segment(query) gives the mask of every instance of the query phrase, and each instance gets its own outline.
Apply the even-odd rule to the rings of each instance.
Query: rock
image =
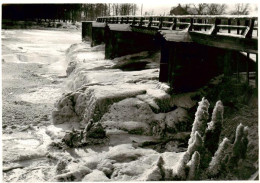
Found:
[[[106,133],[104,129],[100,123],[95,123],[91,129],[87,132],[86,137],[87,138],[93,138],[97,139],[102,138],[100,139],[105,138],[106,138]]]
[[[106,121],[101,123],[106,127],[104,128],[113,129],[117,129],[126,131],[131,134],[150,134],[150,126],[147,124],[143,122],[127,121]]]
[[[147,150],[139,148],[141,149],[136,149],[130,144],[121,144],[123,145],[114,146],[116,147],[111,147],[109,151],[106,156],[108,158],[106,159],[114,160],[117,162],[129,162],[137,160],[138,158],[143,156],[147,154],[145,153],[153,153],[156,151],[152,150]]]
[[[70,172],[58,175],[54,177],[54,181],[64,182],[81,181],[84,176],[92,172],[93,171],[88,168],[84,166],[80,166],[82,167],[77,167],[73,170],[75,171],[70,171]]]
[[[97,169],[103,172],[104,172],[107,177],[111,177],[112,174],[114,170],[114,167],[112,163],[116,162],[115,161],[107,159],[103,160],[102,160],[100,164],[99,162]]]
[[[190,109],[196,105],[196,102],[191,99],[191,95],[192,96],[195,94],[193,93],[184,93],[182,94],[174,95],[171,100],[172,100],[171,103],[172,101],[172,106],[175,106],[173,105],[186,109]]]
[[[166,113],[165,122],[167,126],[167,131],[172,132],[170,131],[174,132],[187,131],[188,123],[190,119],[188,115],[188,113],[185,109],[178,107],[176,110]]]
[[[66,160],[60,159],[57,164],[56,167],[56,173],[59,174],[66,173],[66,167],[68,163],[68,161]]]
[[[178,146],[178,142],[174,141],[172,141],[168,142],[165,146],[165,148],[167,151],[174,152],[178,152],[179,150]]]
[[[107,139],[106,133],[104,129],[100,123],[94,123],[87,132],[84,128],[84,130],[76,130],[74,129],[71,131],[66,132],[65,136],[62,138],[62,142],[68,146],[72,148],[73,147],[80,147],[90,145],[100,144],[104,143]]]
[[[101,171],[97,170],[93,170],[93,172],[91,173],[86,175],[82,180],[82,182],[86,182],[99,181],[99,182],[102,181],[109,181],[109,178]]]
[[[122,100],[126,98],[130,98],[135,96],[146,92],[143,88],[138,88],[133,85],[111,86],[103,86],[95,85],[93,86],[83,87],[75,92],[69,93],[65,95],[58,101],[56,105],[56,110],[52,113],[54,124],[58,124],[66,122],[81,122],[81,126],[86,125],[89,120],[93,119],[95,122],[100,120],[104,114],[108,111],[108,107],[114,103]]]
[[[162,179],[162,174],[161,176],[160,168],[158,166],[154,166],[154,167],[146,172],[143,179],[145,181],[158,181]]]
[[[153,111],[151,109],[148,104],[136,98],[127,98],[110,106],[108,112],[102,117],[101,121],[132,121],[139,122],[150,123],[153,121],[154,115]]]

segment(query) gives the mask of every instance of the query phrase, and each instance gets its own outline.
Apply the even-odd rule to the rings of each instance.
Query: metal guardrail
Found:
[[[133,26],[152,28],[155,28],[159,30],[182,30],[198,32],[214,35],[218,33],[227,33],[231,35],[234,34],[241,36],[243,38],[247,38],[258,37],[258,26],[257,28],[258,20],[258,16],[238,15],[177,15],[175,16],[114,16],[98,17],[96,21],[111,24],[129,24]]]

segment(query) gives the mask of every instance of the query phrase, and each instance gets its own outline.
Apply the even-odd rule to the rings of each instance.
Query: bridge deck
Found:
[[[186,15],[182,16],[126,16],[104,17],[97,18],[97,22],[108,24],[111,30],[140,32],[147,34],[156,34],[158,31],[167,41],[180,42],[196,42],[204,45],[240,51],[257,54],[258,52],[258,17],[242,15],[238,16],[230,15],[215,16],[209,15]],[[127,25],[131,25],[131,30]]]

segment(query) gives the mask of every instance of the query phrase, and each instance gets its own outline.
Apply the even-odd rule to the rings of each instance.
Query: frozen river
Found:
[[[51,123],[51,112],[56,101],[66,89],[63,83],[66,73],[67,64],[65,57],[66,50],[72,44],[81,42],[81,36],[80,32],[72,31],[36,30],[2,30],[2,103],[3,145],[3,169],[5,170],[4,177],[4,181],[34,181],[32,180],[44,181],[43,175],[39,175],[39,167],[42,163],[46,165],[46,158],[45,160],[46,151],[41,147],[43,144],[43,138],[39,138],[39,134],[35,135],[35,131],[39,132]],[[36,170],[29,171],[31,165]],[[9,171],[10,166],[15,169]],[[23,168],[16,168],[17,166]]]

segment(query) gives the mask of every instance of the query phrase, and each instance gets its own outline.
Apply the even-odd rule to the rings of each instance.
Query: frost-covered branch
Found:
[[[210,123],[208,123],[208,126],[205,133],[204,140],[204,144],[206,149],[213,155],[216,151],[218,147],[215,142],[219,142],[219,137],[222,129],[223,117],[224,109],[223,105],[221,101],[218,101],[215,106],[212,115],[212,119]]]
[[[226,137],[219,145],[219,140],[222,128],[224,108],[222,102],[218,101],[215,106],[213,111],[212,116],[211,122],[207,123],[209,115],[208,113],[209,103],[204,97],[198,106],[193,125],[192,130],[188,144],[188,148],[181,160],[177,169],[177,173],[176,178],[182,180],[193,180],[200,179],[203,175],[203,178],[214,178],[220,175],[221,172],[225,172],[236,167],[239,160],[245,158],[247,148],[248,140],[248,127],[245,127],[241,124],[237,126],[235,140],[233,144]]]
[[[207,123],[208,118],[209,116],[208,109],[210,104],[209,104],[208,100],[203,97],[201,102],[199,102],[199,107],[198,105],[197,111],[195,115],[195,119],[193,125],[191,134],[188,145],[189,144],[190,144],[194,141],[194,137],[196,130],[202,136],[204,135]]]

